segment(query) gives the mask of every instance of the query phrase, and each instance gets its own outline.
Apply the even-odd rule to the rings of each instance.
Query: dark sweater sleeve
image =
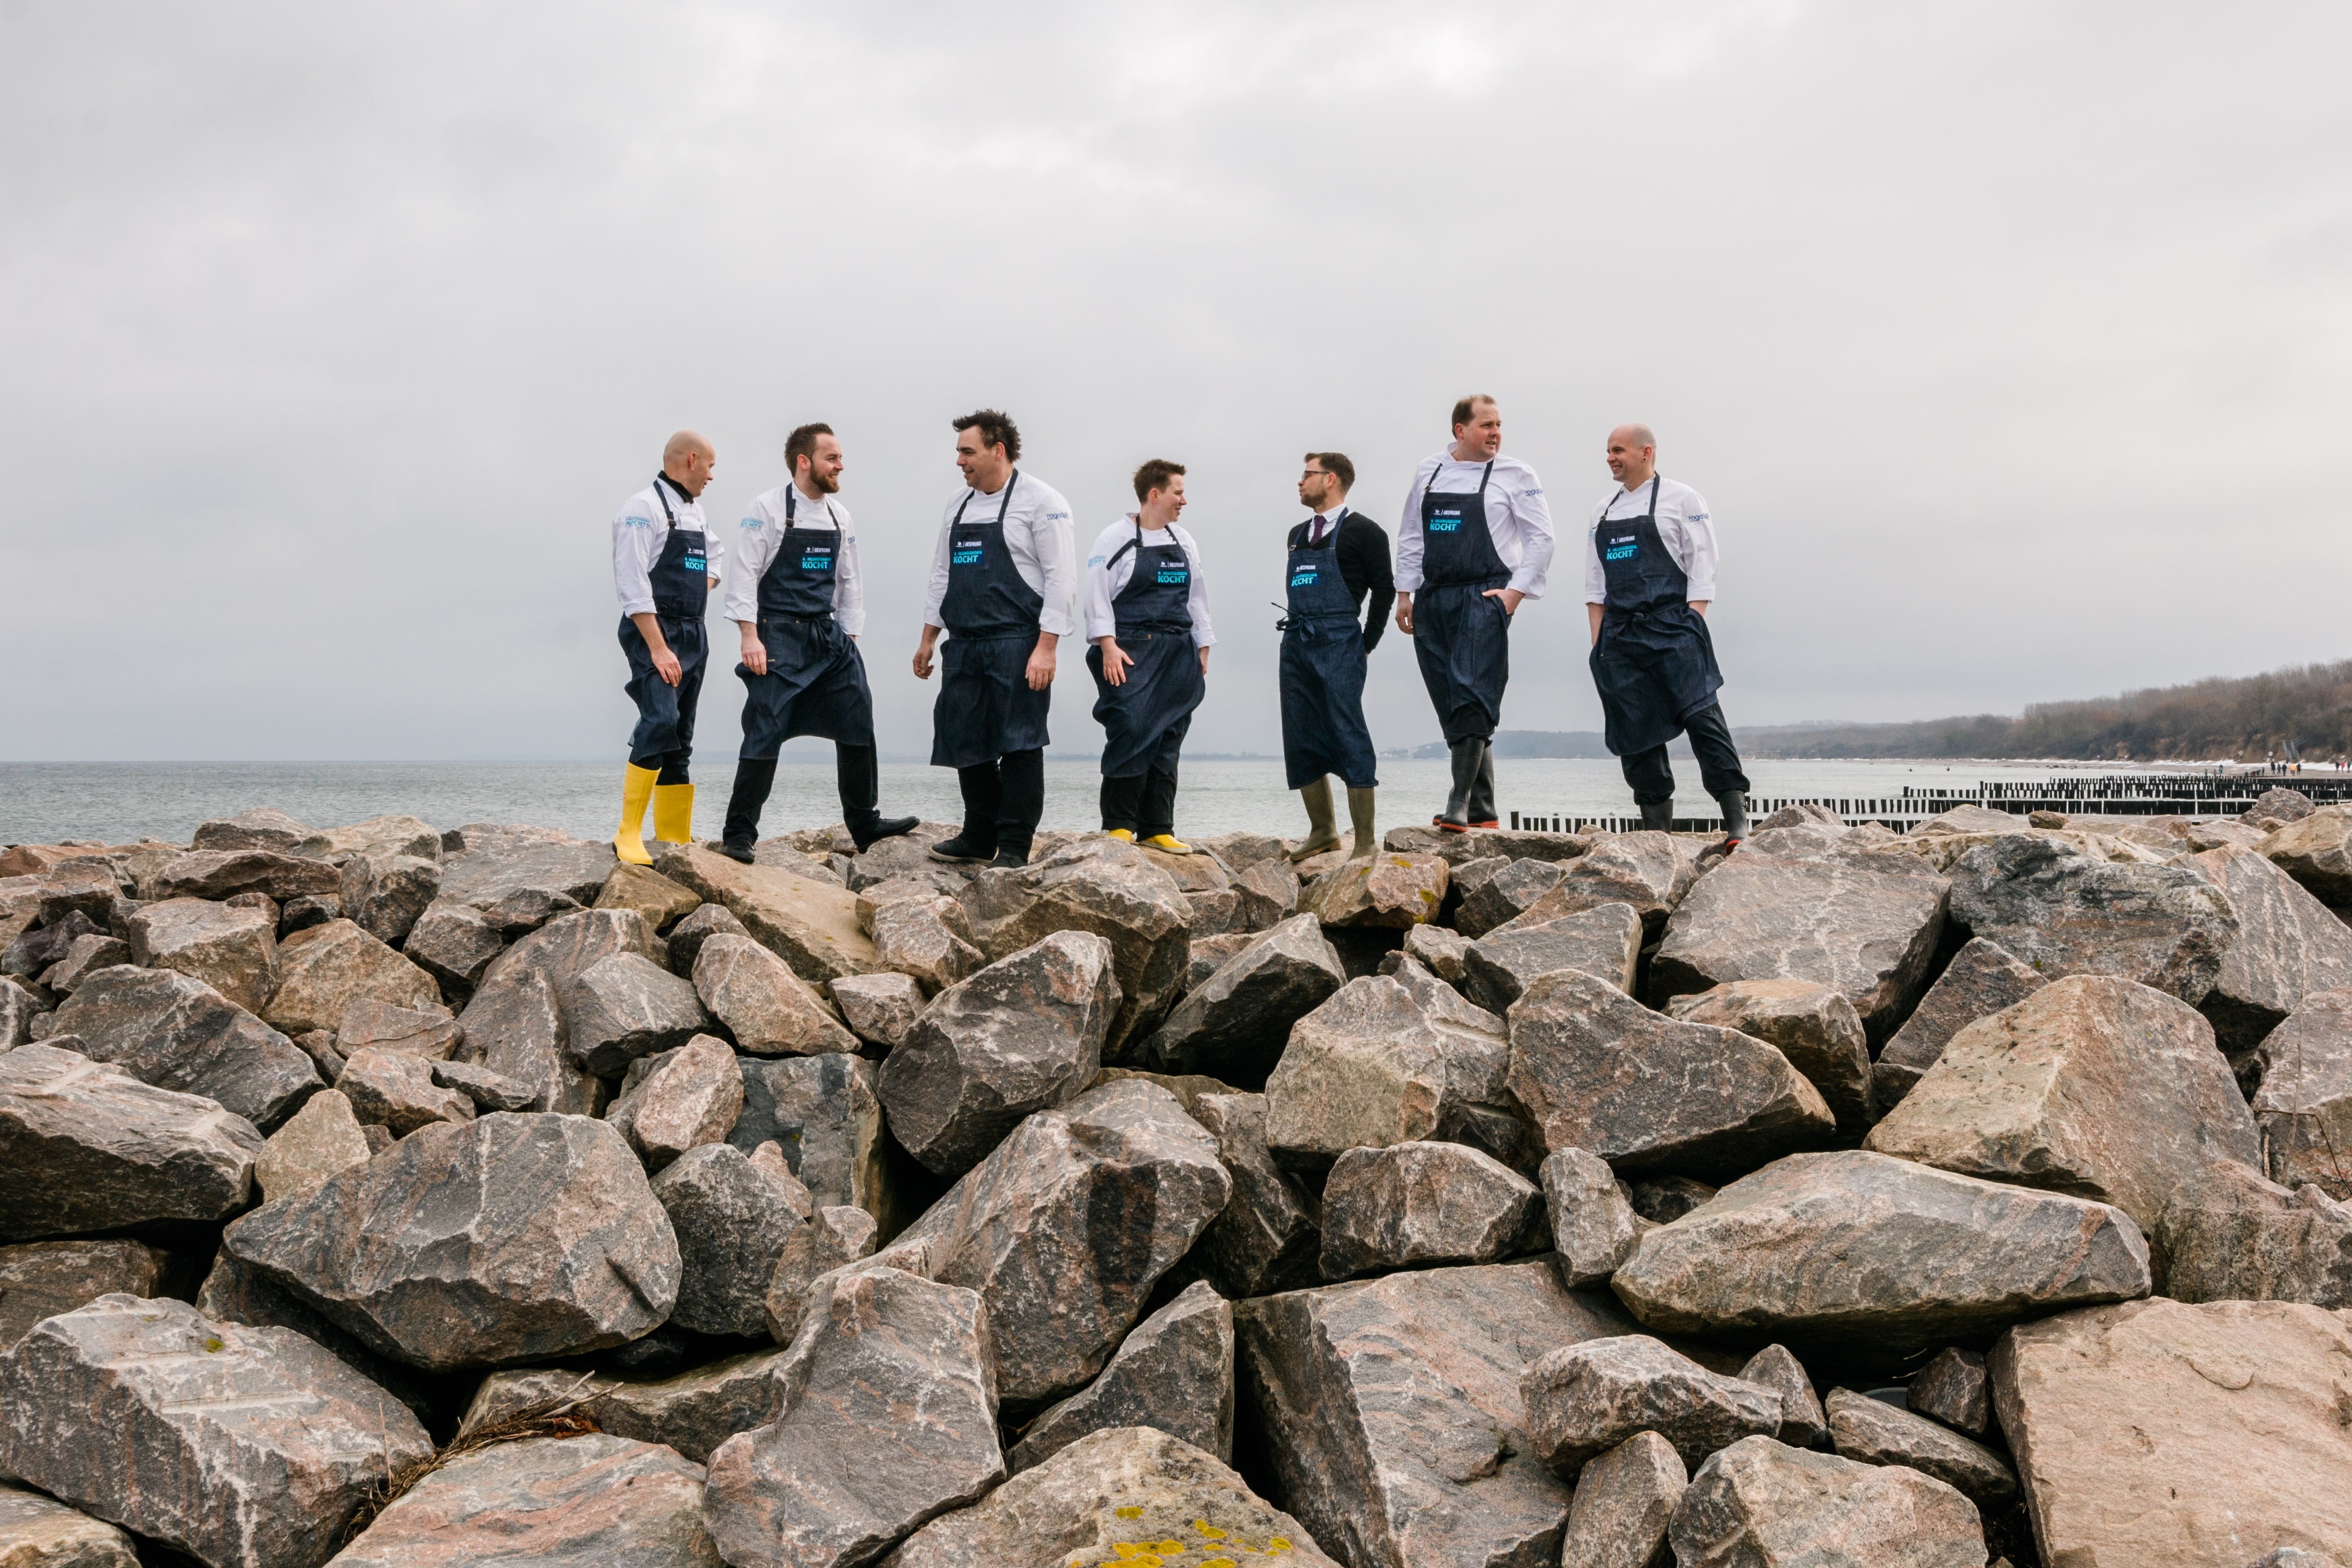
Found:
[[[1388,610],[1395,593],[1389,539],[1384,530],[1364,515],[1351,511],[1344,518],[1336,544],[1342,580],[1360,609],[1369,595],[1370,605],[1364,626],[1364,637],[1367,653],[1376,647],[1389,623]]]

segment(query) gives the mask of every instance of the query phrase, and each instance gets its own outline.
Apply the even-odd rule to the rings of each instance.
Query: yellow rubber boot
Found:
[[[1131,830],[1124,828],[1108,829],[1108,837],[1127,843],[1134,843],[1134,836]]]
[[[1171,834],[1159,834],[1141,841],[1147,846],[1171,855],[1189,855],[1193,853],[1192,847]]]
[[[618,858],[625,863],[648,866],[653,862],[643,843],[643,822],[659,772],[627,763],[625,771],[623,810],[620,826],[613,842]]]
[[[694,784],[688,783],[670,785],[656,784],[652,793],[653,814],[655,822],[654,838],[657,841],[682,845],[691,843]]]

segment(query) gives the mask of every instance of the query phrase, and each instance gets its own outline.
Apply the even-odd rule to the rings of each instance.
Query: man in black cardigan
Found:
[[[1369,656],[1385,630],[1385,608],[1394,594],[1389,537],[1376,522],[1343,504],[1354,479],[1353,465],[1342,453],[1307,453],[1297,493],[1316,514],[1288,533],[1280,685],[1286,765],[1289,786],[1300,791],[1310,819],[1310,833],[1290,858],[1302,861],[1339,845],[1328,774],[1339,773],[1348,787],[1354,837],[1350,858],[1368,858],[1380,848],[1374,817],[1375,759],[1360,701]],[[1368,595],[1371,602],[1370,616],[1359,626]]]

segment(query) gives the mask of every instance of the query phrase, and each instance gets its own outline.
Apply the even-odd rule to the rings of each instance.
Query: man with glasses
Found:
[[[1356,475],[1349,458],[1339,452],[1307,453],[1297,488],[1298,498],[1314,514],[1288,532],[1279,683],[1287,785],[1300,793],[1309,817],[1309,834],[1290,858],[1300,862],[1339,846],[1329,774],[1337,773],[1347,786],[1353,833],[1350,858],[1369,858],[1379,847],[1375,820],[1376,761],[1361,703],[1369,655],[1385,631],[1385,612],[1394,587],[1387,534],[1373,521],[1344,504]],[[1371,613],[1357,624],[1369,596]]]

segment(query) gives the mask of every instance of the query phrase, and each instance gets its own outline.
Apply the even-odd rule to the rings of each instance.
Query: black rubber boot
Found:
[[[836,743],[837,788],[844,811],[844,821],[860,854],[879,839],[907,834],[919,824],[917,817],[883,818],[877,810],[878,772],[876,749],[871,746],[856,746]]]
[[[929,846],[929,858],[949,863],[986,863],[992,860],[998,852],[997,819],[1003,794],[998,764],[992,762],[958,769],[958,780],[965,809],[963,829],[953,837]]]
[[[1467,802],[1468,824],[1475,828],[1497,828],[1499,825],[1496,811],[1492,738],[1480,740],[1480,757],[1477,770]]]
[[[1662,802],[1642,804],[1640,807],[1643,830],[1671,831],[1673,820],[1673,801],[1669,799]]]
[[[1726,834],[1725,847],[1728,849],[1736,847],[1748,836],[1750,826],[1744,791],[1727,791],[1718,798],[1723,813]]]
[[[761,815],[772,785],[777,762],[773,758],[764,761],[739,760],[726,814],[719,853],[742,864],[751,864]]]
[[[1459,832],[1466,830],[1468,820],[1468,803],[1475,784],[1478,767],[1486,744],[1482,738],[1471,737],[1453,743],[1451,748],[1452,784],[1446,805],[1433,824],[1442,830]]]

